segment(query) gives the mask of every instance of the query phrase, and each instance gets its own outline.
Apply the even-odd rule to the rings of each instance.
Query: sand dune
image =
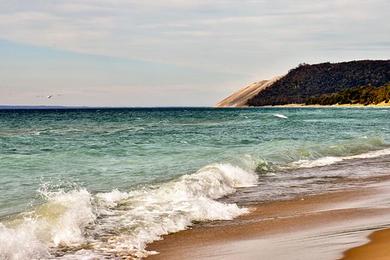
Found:
[[[257,82],[251,84],[243,88],[224,99],[216,104],[216,107],[245,107],[248,100],[257,94],[261,91],[270,86],[276,81],[282,77],[280,75],[269,80],[264,80]]]

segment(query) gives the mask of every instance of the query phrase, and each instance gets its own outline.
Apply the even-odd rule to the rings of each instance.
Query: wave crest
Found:
[[[30,212],[24,213],[8,222],[7,226],[3,225],[0,226],[0,259],[18,259],[41,258],[48,257],[50,247],[63,246],[73,246],[81,243],[85,241],[84,232],[86,226],[94,222],[96,217],[93,211],[90,193],[84,189],[74,190],[67,192],[62,191],[50,192],[45,189],[39,191],[46,199],[46,203],[39,206]]]
[[[6,226],[0,226],[0,258],[10,259],[41,258],[50,257],[49,252],[53,250],[58,246],[64,246],[70,250],[62,253],[64,257],[79,258],[110,254],[115,255],[130,254],[136,257],[142,257],[152,253],[145,250],[147,243],[160,239],[162,235],[186,229],[196,221],[223,220],[229,220],[247,212],[247,209],[239,207],[235,204],[228,204],[215,200],[222,197],[235,192],[237,188],[256,185],[258,176],[253,172],[248,172],[236,166],[228,164],[217,164],[207,166],[192,174],[182,176],[176,180],[152,187],[126,192],[116,190],[106,193],[100,193],[93,196],[85,189],[72,190],[68,192],[61,191],[55,192],[48,192],[45,188],[40,191],[48,201],[34,210],[31,214],[32,218],[24,218]],[[22,252],[18,249],[22,247],[27,249]],[[18,238],[11,241],[11,237]],[[89,245],[81,250],[84,245]]]
[[[378,150],[360,154],[356,155],[337,157],[329,156],[312,160],[300,160],[289,164],[289,167],[294,168],[308,168],[319,167],[334,164],[343,161],[347,160],[360,159],[366,159],[379,157],[383,156],[390,155],[390,148],[379,150]]]

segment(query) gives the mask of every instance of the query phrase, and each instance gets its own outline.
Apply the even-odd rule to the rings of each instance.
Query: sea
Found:
[[[142,258],[157,252],[147,250],[147,245],[167,234],[181,231],[197,225],[220,225],[248,212],[251,205],[266,202],[357,187],[365,180],[390,174],[390,108],[281,108],[78,108],[0,109],[0,259],[83,259]]]

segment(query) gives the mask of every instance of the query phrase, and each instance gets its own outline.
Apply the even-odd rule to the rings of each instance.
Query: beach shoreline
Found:
[[[0,236],[0,259],[48,259],[58,257],[70,259],[91,258],[143,258],[155,250],[161,253],[155,257],[167,259],[198,259],[206,258],[225,259],[291,259],[290,255],[309,260],[304,253],[331,259],[341,257],[344,250],[364,244],[373,227],[382,229],[387,211],[382,200],[387,198],[387,192],[371,185],[387,181],[380,176],[389,176],[390,154],[389,109],[332,109],[266,108],[219,110],[207,108],[137,108],[118,110],[10,111],[2,113],[3,130],[2,134],[8,145],[2,147],[1,167],[5,169],[2,184]],[[359,234],[351,240],[344,235],[355,231]],[[35,145],[26,147],[27,142]]]
[[[363,259],[379,260],[390,259],[390,251],[388,246],[390,241],[390,229],[387,228],[376,231],[369,235],[369,242],[360,246],[350,249],[344,252],[343,260],[365,260]]]
[[[286,259],[287,255],[295,252],[295,256],[288,259],[310,259],[311,254],[322,255],[317,259],[340,259],[345,251],[365,244],[370,233],[379,229],[383,229],[390,212],[390,207],[386,206],[385,200],[390,197],[390,181],[387,177],[361,189],[354,189],[300,197],[289,200],[268,202],[251,206],[250,213],[230,222],[225,222],[219,225],[199,225],[187,230],[165,236],[160,240],[149,245],[148,250],[160,252],[147,258],[150,259],[264,259],[271,257],[275,259]],[[364,259],[362,258],[345,258],[349,259]]]
[[[225,106],[227,107],[219,106],[218,106],[213,107],[217,109],[224,108],[222,109],[229,108],[389,108],[390,106],[390,102],[387,103],[383,102],[382,103],[376,104],[370,104],[366,105],[362,104],[344,104],[324,105],[309,105],[297,103],[291,104],[282,105],[252,106]]]
[[[331,107],[350,107],[354,108],[375,107],[390,107],[390,102],[386,103],[384,102],[376,104],[367,104],[369,105],[361,104],[343,104],[325,105],[313,105],[299,104],[295,104],[277,105],[271,107],[282,107],[280,108],[287,107],[305,107],[312,108]]]

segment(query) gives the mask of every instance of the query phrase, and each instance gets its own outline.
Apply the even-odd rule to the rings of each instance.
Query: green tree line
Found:
[[[366,105],[373,104],[378,104],[383,102],[388,103],[390,99],[390,83],[380,87],[364,86],[360,87],[347,89],[336,93],[324,94],[318,97],[312,97],[307,99],[305,103],[308,105],[312,105],[316,104],[321,105],[346,104],[362,104]]]
[[[318,97],[324,94],[338,93],[347,89],[363,86],[381,87],[390,82],[390,60],[363,60],[361,61],[355,61],[336,63],[325,63],[309,65],[310,64],[301,64],[297,67],[289,71],[289,73],[267,88],[261,91],[246,103],[250,106],[279,105],[298,103],[304,104],[310,97]]]

